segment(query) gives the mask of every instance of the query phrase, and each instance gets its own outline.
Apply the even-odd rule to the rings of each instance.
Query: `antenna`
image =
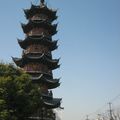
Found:
[[[40,0],[42,5],[43,3],[44,5],[45,0]]]
[[[44,6],[45,4],[45,0],[40,0],[40,6]]]

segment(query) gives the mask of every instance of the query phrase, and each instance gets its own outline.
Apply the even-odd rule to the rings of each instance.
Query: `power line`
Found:
[[[112,113],[112,111],[111,104],[118,99],[120,99],[120,94],[118,94],[118,95],[114,97],[114,98],[110,100],[110,102],[105,104],[94,112],[93,112],[87,115],[90,116],[100,113],[100,112],[103,108],[107,107],[108,103],[109,105],[109,107],[110,111],[109,109],[110,115],[110,120],[113,120]]]
[[[110,102],[113,102],[117,100],[118,98],[119,100],[120,94],[119,94],[113,98]]]

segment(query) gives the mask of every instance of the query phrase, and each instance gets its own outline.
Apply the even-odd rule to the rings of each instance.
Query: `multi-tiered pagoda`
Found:
[[[59,80],[60,79],[54,79],[53,77],[52,70],[53,70],[60,67],[59,63],[58,65],[59,59],[53,59],[52,56],[52,51],[53,51],[58,48],[57,43],[57,41],[53,41],[51,37],[57,33],[56,28],[57,28],[57,24],[52,24],[53,21],[57,19],[56,12],[57,11],[48,8],[44,1],[45,0],[41,0],[40,5],[37,6],[32,4],[30,9],[25,9],[24,11],[26,18],[28,21],[28,23],[26,24],[21,24],[22,26],[23,31],[26,35],[25,39],[23,40],[18,40],[18,42],[21,48],[23,49],[22,58],[13,58],[13,59],[17,66],[18,66],[23,69],[28,73],[31,75],[31,80],[32,78],[33,83],[40,85],[41,90],[42,94],[42,102],[43,100],[42,106],[39,111],[40,113],[38,116],[37,113],[30,118],[32,119],[48,119],[50,120],[49,114],[52,109],[60,107],[61,99],[57,98],[53,98],[52,90],[50,90],[56,88],[60,85]],[[55,115],[56,114],[52,113],[53,117],[51,117],[52,120],[55,119]],[[46,113],[45,115],[42,113]]]

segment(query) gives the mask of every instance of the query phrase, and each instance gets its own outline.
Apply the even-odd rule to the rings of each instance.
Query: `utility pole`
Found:
[[[112,115],[112,103],[109,102],[108,105],[109,103],[109,108],[110,120],[114,120],[113,116]]]

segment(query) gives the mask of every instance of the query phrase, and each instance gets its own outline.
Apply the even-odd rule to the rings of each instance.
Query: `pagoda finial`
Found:
[[[43,5],[45,1],[46,0],[41,0],[41,4]]]

